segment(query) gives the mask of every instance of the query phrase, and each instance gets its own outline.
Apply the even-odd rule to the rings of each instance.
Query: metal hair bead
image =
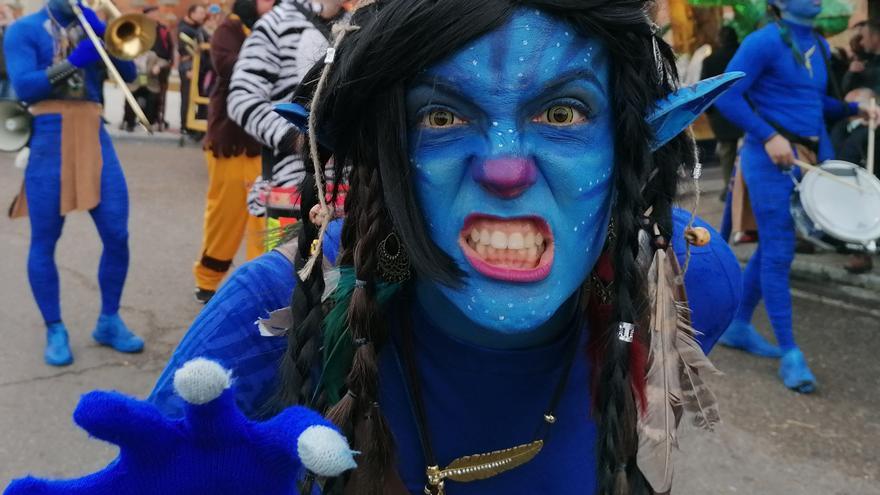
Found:
[[[625,342],[629,343],[633,342],[635,330],[635,325],[631,323],[625,322],[620,322],[618,326],[618,339]]]
[[[324,60],[325,64],[331,64],[335,61],[336,49],[335,47],[331,47],[327,49],[326,55]]]
[[[355,288],[364,288],[367,286],[367,282],[365,280],[357,279],[355,281]]]
[[[369,339],[365,338],[359,338],[354,340],[354,343],[356,347],[361,347],[367,345],[371,342]]]
[[[545,413],[544,418],[545,422],[549,424],[554,424],[556,421],[556,417],[551,413]]]

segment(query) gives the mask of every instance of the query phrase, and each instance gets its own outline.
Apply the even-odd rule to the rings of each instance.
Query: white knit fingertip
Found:
[[[299,437],[297,443],[297,450],[301,461],[308,470],[319,476],[328,477],[335,477],[348,470],[354,469],[356,465],[353,457],[355,452],[351,450],[346,439],[334,429],[325,426],[318,425],[307,428]]]
[[[196,358],[186,363],[175,372],[173,382],[175,390],[180,397],[190,404],[202,405],[212,401],[218,397],[231,386],[231,372],[227,370],[218,363],[204,358]]]

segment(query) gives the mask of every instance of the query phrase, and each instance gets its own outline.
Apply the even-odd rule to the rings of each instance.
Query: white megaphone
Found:
[[[32,131],[31,126],[32,116],[27,109],[21,102],[13,100],[0,100],[0,151],[5,152],[17,152],[23,148],[28,144]]]

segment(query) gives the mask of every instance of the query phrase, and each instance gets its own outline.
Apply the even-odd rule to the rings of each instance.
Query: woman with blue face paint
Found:
[[[781,358],[779,374],[786,387],[802,393],[815,391],[816,381],[794,339],[789,274],[794,255],[795,229],[789,207],[793,186],[790,169],[795,158],[794,144],[801,146],[801,159],[810,160],[804,154],[817,156],[820,162],[832,158],[833,152],[824,121],[867,111],[856,103],[848,105],[826,95],[828,72],[825,62],[829,49],[827,42],[813,31],[813,21],[821,11],[821,0],[775,0],[774,4],[781,12],[781,19],[748,36],[728,66],[728,71],[743,71],[748,75],[716,103],[719,110],[747,133],[741,157],[742,171],[758,226],[759,244],[744,273],[743,301],[734,321],[722,339],[722,344],[741,349],[759,356]],[[767,343],[750,323],[755,309],[762,297],[779,347]]]
[[[66,213],[77,210],[89,210],[104,245],[98,276],[102,300],[101,314],[93,334],[94,340],[122,352],[140,352],[144,342],[128,330],[117,313],[129,262],[128,237],[128,195],[124,176],[110,139],[102,123],[102,113],[104,69],[94,45],[84,34],[67,0],[50,0],[44,9],[14,22],[3,41],[9,75],[17,96],[29,105],[30,112],[35,115],[23,190],[14,204],[13,216],[29,215],[31,224],[31,243],[28,261],[28,276],[36,301],[47,327],[47,343],[44,356],[46,363],[55,366],[69,365],[73,360],[66,328],[61,318],[58,270],[54,258],[56,244],[61,234]],[[124,79],[131,82],[136,76],[135,63],[115,61],[116,65]],[[105,27],[92,10],[82,7],[88,22],[99,36],[103,35]]]
[[[673,234],[673,206],[679,167],[695,167],[694,142],[681,132],[733,79],[728,77],[676,93],[672,53],[645,15],[646,2],[634,0],[386,0],[362,1],[325,60],[313,69],[295,100],[309,107],[309,167],[317,165],[318,200],[323,198],[322,177],[332,176],[349,183],[336,271],[319,270],[332,215],[321,205],[301,234],[292,266],[297,270],[286,349],[279,362],[277,391],[260,412],[269,416],[293,405],[306,405],[326,414],[352,442],[358,467],[344,478],[303,482],[301,493],[408,494],[653,494],[671,490],[671,469],[664,454],[674,444],[676,409],[657,385],[697,372],[695,367],[659,357],[666,352],[711,370],[697,344],[709,349],[714,341],[713,322],[693,318],[707,334],[697,343],[688,328],[678,328],[681,292],[670,241],[683,240],[684,220]],[[265,305],[241,302],[242,285],[257,269],[233,275],[234,289],[218,292],[171,361],[201,352],[267,379],[261,360],[278,359],[276,351],[255,352],[243,327],[221,331],[223,320],[254,321],[245,312]],[[711,298],[738,286],[711,260],[733,258],[721,242],[722,257],[715,257],[708,246],[694,247],[689,263],[699,268],[703,306],[738,297]],[[685,405],[714,396],[691,380],[691,389],[674,393]],[[175,408],[168,401],[166,371],[151,398],[164,410]],[[275,255],[251,264],[280,273],[290,269]],[[717,305],[708,310],[724,329],[729,319]],[[302,127],[306,112],[293,107],[286,113]],[[716,421],[708,401],[700,415],[708,426]],[[220,466],[203,463],[192,468],[228,475]],[[112,464],[103,475],[109,484],[118,480]],[[242,386],[257,385],[244,375],[235,379]],[[163,487],[161,493],[190,493]],[[234,365],[237,350],[247,356]],[[234,454],[226,465],[235,470]]]

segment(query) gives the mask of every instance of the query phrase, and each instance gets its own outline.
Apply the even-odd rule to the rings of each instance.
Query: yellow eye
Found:
[[[448,110],[439,110],[434,110],[425,115],[422,124],[427,127],[434,128],[447,128],[465,123],[465,121],[457,116],[452,112]]]
[[[573,107],[568,105],[554,105],[546,110],[544,113],[535,118],[535,122],[543,123],[555,126],[567,126],[586,121],[586,117],[580,111]]]

